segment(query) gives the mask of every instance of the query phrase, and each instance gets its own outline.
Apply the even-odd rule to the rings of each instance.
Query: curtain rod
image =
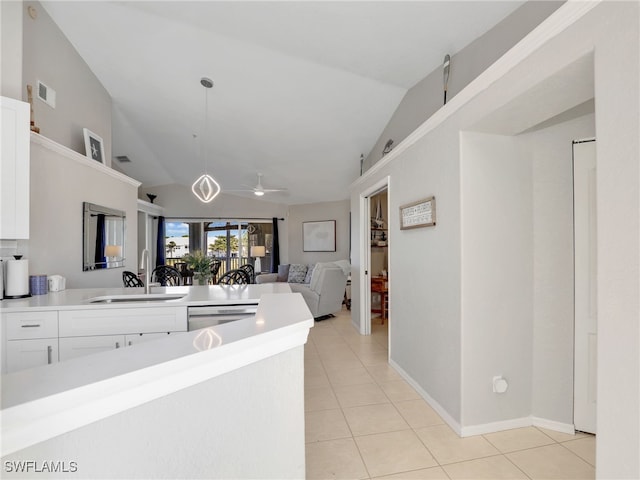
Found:
[[[218,220],[234,221],[235,220],[245,220],[249,221],[254,220],[271,220],[275,217],[232,217],[234,218],[226,217],[187,217],[185,216],[175,217],[165,217],[165,219],[172,220],[196,220],[204,222],[208,222]],[[276,219],[284,222],[285,218],[280,218],[276,217]]]

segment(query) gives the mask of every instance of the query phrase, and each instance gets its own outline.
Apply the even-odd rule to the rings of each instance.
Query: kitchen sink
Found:
[[[187,294],[177,294],[159,293],[155,294],[151,293],[151,294],[118,295],[109,295],[90,298],[88,303],[129,303],[150,302],[165,301],[178,300],[184,298]]]

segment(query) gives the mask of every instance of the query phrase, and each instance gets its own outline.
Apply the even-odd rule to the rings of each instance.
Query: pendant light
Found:
[[[204,160],[204,174],[199,177],[192,185],[192,191],[199,200],[204,203],[210,203],[220,192],[220,186],[213,177],[209,175],[207,170],[208,164],[208,159],[206,153],[206,148],[202,148],[202,141],[201,144],[201,151],[203,151],[202,156]],[[201,136],[204,142],[206,142],[208,125],[208,90],[212,88],[213,84],[212,80],[204,76],[200,81],[201,85],[205,88],[205,113],[204,134]]]

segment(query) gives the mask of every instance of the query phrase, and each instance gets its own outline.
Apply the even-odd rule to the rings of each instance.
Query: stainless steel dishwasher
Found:
[[[238,304],[214,306],[192,306],[188,307],[188,330],[191,331],[230,322],[237,320],[254,316],[257,310],[257,303],[253,304]]]

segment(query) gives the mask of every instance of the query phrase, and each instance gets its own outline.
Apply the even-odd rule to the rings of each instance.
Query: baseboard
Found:
[[[442,406],[417,384],[413,378],[406,372],[393,360],[389,358],[389,363],[398,373],[406,381],[416,390],[419,394],[438,414],[457,434],[461,436],[461,427]]]
[[[490,433],[518,428],[526,427],[532,425],[532,418],[529,416],[518,418],[476,425],[462,427],[460,437],[466,437]]]
[[[575,428],[574,424],[568,424],[555,421],[538,417],[531,416],[533,426],[534,426],[572,435],[576,434],[575,433]]]
[[[572,435],[575,434],[574,425],[555,421],[538,417],[530,416],[523,417],[501,421],[463,427],[434,399],[406,372],[393,360],[389,358],[389,363],[405,381],[407,381],[419,394],[460,437],[466,437],[525,427],[530,426],[534,426]]]

